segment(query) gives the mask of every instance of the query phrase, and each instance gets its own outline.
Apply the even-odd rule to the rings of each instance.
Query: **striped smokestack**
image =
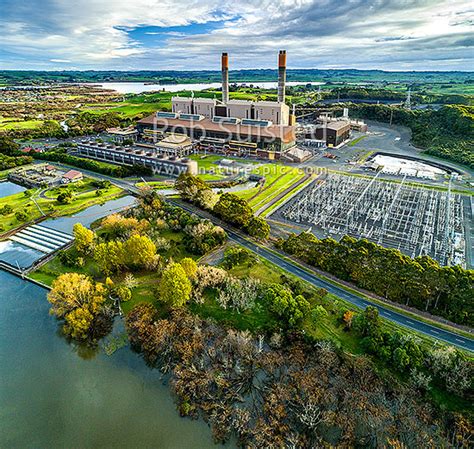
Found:
[[[222,53],[221,66],[222,64],[222,99],[223,103],[227,103],[229,100],[229,79],[228,58],[228,54],[226,53]]]
[[[285,102],[285,95],[286,73],[286,50],[280,50],[278,60],[278,102],[283,103]]]

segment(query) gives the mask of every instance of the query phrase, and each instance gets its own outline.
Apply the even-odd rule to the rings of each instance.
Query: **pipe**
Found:
[[[286,50],[280,50],[278,60],[278,102],[283,103],[285,102],[285,96],[286,74]]]
[[[227,103],[229,100],[229,78],[228,57],[228,53],[222,53],[221,66],[222,64],[222,99],[223,103]]]

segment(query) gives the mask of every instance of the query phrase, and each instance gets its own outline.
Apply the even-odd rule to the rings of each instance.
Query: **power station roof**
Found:
[[[289,143],[295,141],[295,126],[279,125],[273,125],[265,127],[261,126],[252,126],[239,124],[225,123],[216,123],[209,119],[205,118],[197,121],[193,120],[169,119],[162,119],[153,114],[138,121],[140,125],[159,126],[169,128],[180,127],[186,129],[206,130],[216,132],[230,132],[242,136],[248,136],[261,137],[266,139],[271,138],[277,138],[285,143]]]

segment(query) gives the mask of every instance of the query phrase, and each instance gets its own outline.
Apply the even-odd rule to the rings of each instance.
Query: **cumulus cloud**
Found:
[[[468,0],[263,0],[259,2],[247,0],[138,0],[78,0],[73,3],[67,0],[0,0],[0,57],[0,68],[54,68],[59,64],[63,70],[69,60],[75,67],[102,69],[217,69],[219,62],[218,52],[230,51],[232,68],[274,67],[278,48],[287,48],[289,66],[307,68],[342,67],[400,69],[455,69],[472,70],[472,32],[474,12]],[[141,28],[147,30],[140,35]]]

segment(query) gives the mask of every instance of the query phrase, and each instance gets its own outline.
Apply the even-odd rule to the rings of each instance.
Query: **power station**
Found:
[[[283,153],[296,145],[296,134],[295,119],[285,101],[286,73],[286,50],[281,50],[278,55],[278,90],[277,101],[229,100],[229,53],[222,53],[221,60],[222,84],[222,100],[206,98],[184,97],[177,96],[172,98],[172,112],[158,112],[137,122],[137,129],[141,139],[156,142],[168,133],[180,133],[188,136],[202,149],[236,155],[247,155],[270,159],[279,159]]]

